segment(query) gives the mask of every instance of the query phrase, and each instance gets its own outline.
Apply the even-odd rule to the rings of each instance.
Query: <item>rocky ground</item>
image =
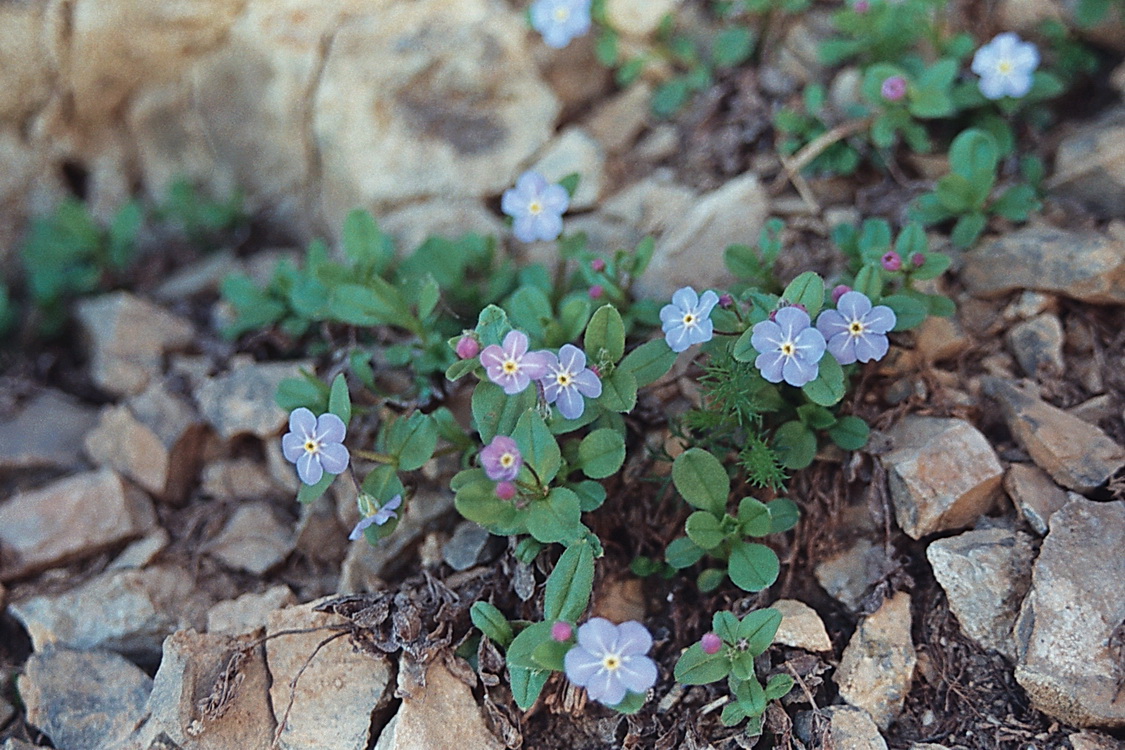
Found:
[[[296,256],[293,227],[330,219],[355,203],[387,207],[382,224],[410,248],[430,231],[504,231],[494,204],[509,164],[584,175],[567,230],[588,232],[593,247],[630,246],[647,233],[658,235],[656,260],[641,292],[658,297],[683,284],[720,284],[724,246],[754,240],[766,216],[787,217],[786,254],[795,271],[828,264],[828,227],[870,215],[898,219],[932,174],[924,159],[900,165],[902,174],[789,181],[774,152],[768,112],[805,82],[845,75],[818,67],[813,46],[823,19],[815,13],[775,32],[761,64],[725,75],[672,122],[648,115],[649,83],[617,92],[585,43],[551,55],[531,43],[513,11],[493,31],[506,51],[494,97],[521,105],[489,107],[503,142],[456,143],[489,129],[456,129],[425,91],[404,105],[410,122],[364,131],[360,103],[345,95],[357,74],[389,77],[396,97],[410,99],[409,75],[365,63],[356,46],[383,32],[352,23],[326,47],[296,20],[252,1],[189,67],[170,67],[153,87],[137,91],[113,78],[141,153],[139,180],[156,185],[180,152],[200,157],[189,171],[206,172],[222,156],[226,176],[280,209],[257,217],[254,232],[214,254],[151,252],[125,288],[79,301],[67,337],[3,353],[0,366],[0,748],[82,750],[549,748],[741,748],[755,742],[718,723],[723,688],[676,686],[671,667],[717,609],[776,605],[786,616],[769,660],[797,677],[798,688],[766,715],[777,748],[1115,750],[1125,746],[1125,479],[1125,214],[1123,34],[1104,50],[1106,71],[1038,147],[1053,166],[1045,212],[1025,227],[994,223],[980,245],[956,257],[942,288],[957,301],[958,315],[894,337],[892,356],[866,371],[851,408],[878,428],[865,452],[824,452],[789,488],[804,515],[796,530],[772,542],[784,565],[778,583],[760,595],[700,594],[690,581],[635,578],[627,569],[635,554],[657,554],[683,520],[683,508],[657,499],[643,476],[668,469],[640,452],[592,522],[607,550],[594,591],[594,613],[649,624],[662,674],[644,711],[626,718],[602,708],[556,677],[527,715],[513,706],[497,652],[480,650],[478,675],[456,652],[471,631],[467,607],[483,597],[510,613],[533,617],[549,565],[523,566],[503,541],[458,518],[446,484],[455,467],[433,460],[397,532],[377,548],[346,538],[357,519],[355,497],[343,483],[311,507],[296,505],[297,476],[279,452],[286,416],[273,402],[278,382],[329,360],[292,357],[292,342],[270,331],[228,343],[216,333],[228,312],[218,301],[218,281],[236,269],[264,278],[278,258]],[[285,96],[262,97],[235,123],[228,102],[187,97],[198,75],[267,78],[269,90],[301,89],[284,122],[314,129],[321,155],[309,155],[304,137],[270,140],[272,173],[252,170],[253,125]],[[636,444],[669,440],[666,420],[699,397],[686,360],[641,397]],[[389,165],[344,158],[402,148],[415,161],[432,153],[411,124],[454,144],[433,175],[472,175],[470,186],[404,182]],[[184,97],[214,116],[171,138],[160,128]],[[113,109],[74,80],[77,122],[97,122]],[[482,65],[481,20],[465,27],[470,44],[440,51],[446,71],[459,53]],[[107,200],[120,164],[107,157],[92,174],[93,200]],[[407,28],[448,28],[426,1],[398,19]],[[259,45],[263,67],[230,68],[233,44]],[[302,120],[309,71],[319,71],[312,126]],[[217,132],[231,137],[225,154],[191,149]],[[293,185],[313,188],[308,203],[276,199]],[[73,45],[94,44],[80,16]],[[465,187],[458,202],[426,197]],[[471,18],[485,2],[452,3]],[[44,121],[61,127],[46,94]]]

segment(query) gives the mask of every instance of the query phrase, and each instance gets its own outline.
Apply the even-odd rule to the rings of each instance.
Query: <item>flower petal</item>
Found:
[[[842,333],[832,336],[827,343],[827,349],[836,359],[841,365],[853,364],[856,360],[855,347],[855,338],[847,333]]]
[[[544,212],[535,217],[535,238],[542,241],[551,241],[557,239],[563,231],[563,221],[560,215]]]
[[[517,240],[526,243],[535,242],[538,238],[536,221],[534,216],[525,214],[520,214],[515,217],[512,228],[513,234]]]
[[[689,329],[689,337],[693,343],[704,343],[711,340],[713,336],[714,323],[708,319],[700,322]]]
[[[799,358],[811,363],[817,363],[823,356],[826,346],[826,341],[822,333],[814,328],[810,327],[801,332],[793,341],[797,349]]]
[[[683,287],[675,292],[672,297],[672,304],[681,310],[682,314],[690,311],[694,311],[699,302],[699,298],[693,287]]]
[[[344,472],[347,468],[350,458],[349,453],[346,447],[340,443],[330,443],[324,445],[320,452],[320,461],[323,469],[329,473],[338,475]]]
[[[529,345],[528,337],[523,332],[516,330],[511,330],[505,337],[503,341],[503,350],[510,358],[519,360],[522,355],[526,353]]]
[[[290,432],[282,437],[282,449],[284,457],[289,461],[295,463],[305,452],[304,446],[305,442],[304,438],[294,432]]]
[[[665,338],[666,342],[672,351],[677,353],[685,351],[692,343],[688,334],[689,328],[682,324],[665,328]]]
[[[783,307],[775,313],[774,320],[781,330],[783,338],[782,340],[792,340],[802,330],[809,327],[811,321],[807,313],[803,310],[795,306]]]
[[[887,337],[881,334],[867,334],[857,338],[854,348],[855,354],[857,361],[862,362],[869,362],[875,360],[880,360],[888,352],[889,344]]]
[[[308,485],[315,485],[320,481],[323,475],[323,468],[316,454],[307,452],[300,457],[296,463],[298,474],[302,482]]]
[[[522,197],[516,189],[510,188],[502,193],[501,206],[502,212],[507,215],[516,218],[526,215],[527,205],[528,201]]]
[[[397,494],[381,506],[380,510],[397,510],[402,504],[403,499],[401,494]]]
[[[825,310],[819,315],[816,325],[817,330],[827,339],[839,333],[847,333],[849,328],[848,323],[843,316],[837,310]]]
[[[603,669],[594,674],[586,686],[587,693],[591,699],[596,700],[608,706],[620,703],[625,697],[627,690],[615,672]]]
[[[657,667],[652,659],[644,656],[624,656],[617,672],[619,680],[628,690],[638,693],[643,693],[654,685],[658,677]]]
[[[709,317],[713,309],[717,304],[719,300],[719,296],[713,290],[707,290],[699,297],[699,304],[696,313],[698,317],[703,318]]]
[[[346,434],[346,426],[340,417],[335,414],[329,412],[321,415],[317,420],[316,429],[316,436],[319,441],[326,443],[342,443]]]
[[[349,540],[354,541],[363,536],[365,530],[376,522],[375,516],[370,516],[359,521],[348,536]]]
[[[557,358],[551,353],[546,351],[536,351],[525,354],[520,361],[520,372],[526,374],[527,377],[537,380],[544,377],[550,372],[553,365],[557,362]]]
[[[505,375],[502,382],[497,381],[502,387],[504,391],[507,395],[515,395],[526,389],[530,383],[530,378],[522,369],[510,375]]]
[[[585,369],[574,376],[573,381],[578,391],[584,396],[588,398],[596,398],[601,395],[603,388],[602,381],[590,369]]]
[[[316,430],[316,417],[310,410],[304,407],[299,407],[292,412],[289,419],[289,427],[290,431],[296,433],[306,439],[314,435]]]
[[[660,318],[664,326],[671,324],[682,324],[684,313],[680,308],[673,304],[669,304],[662,307],[660,313]]]
[[[862,319],[872,308],[872,304],[869,298],[860,292],[850,291],[841,296],[837,303],[836,308],[843,316],[847,321]]]
[[[560,390],[556,403],[558,407],[560,414],[567,419],[578,419],[584,411],[584,400],[575,387],[567,387]]]
[[[884,334],[892,330],[897,321],[896,315],[890,307],[883,305],[879,305],[874,307],[864,319],[865,329],[870,332],[878,334]]]
[[[783,369],[785,362],[788,358],[779,351],[770,351],[759,354],[755,360],[755,365],[767,381],[773,383],[780,383],[783,379]]]
[[[581,349],[570,344],[565,344],[559,349],[558,360],[562,368],[573,376],[586,368],[587,357]]]
[[[751,344],[757,352],[764,353],[778,350],[785,340],[783,332],[775,322],[767,320],[756,323],[752,330]]]
[[[486,347],[479,355],[481,364],[487,369],[500,368],[507,357],[503,349],[497,345],[493,344]]]
[[[557,215],[561,215],[568,209],[570,201],[569,195],[565,188],[558,184],[551,184],[546,187],[543,192],[541,198],[541,202],[545,211]]]
[[[650,632],[643,624],[632,620],[617,625],[617,632],[616,653],[623,656],[628,655],[646,654],[652,648],[653,642]]]
[[[817,377],[819,368],[818,364],[806,361],[795,357],[790,357],[785,363],[783,367],[783,375],[785,382],[796,387],[801,387]]]
[[[516,189],[521,193],[521,197],[529,199],[535,198],[540,196],[548,184],[545,178],[539,173],[532,170],[528,170],[521,174],[516,183]]]
[[[564,665],[566,674],[569,680],[579,686],[585,687],[593,677],[602,667],[602,657],[593,654],[580,646],[574,646],[564,656]]]
[[[1005,97],[1006,85],[1003,77],[995,74],[984,74],[980,79],[978,85],[982,95],[991,100],[995,100]]]
[[[612,652],[616,640],[617,628],[609,620],[595,616],[578,628],[578,643],[588,651],[600,657]]]

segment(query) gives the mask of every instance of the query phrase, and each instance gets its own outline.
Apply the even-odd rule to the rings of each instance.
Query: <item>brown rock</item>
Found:
[[[594,606],[590,617],[597,616],[605,618],[616,624],[632,620],[644,623],[646,612],[646,605],[644,591],[644,583],[640,578],[629,577],[622,579],[609,580],[601,584],[594,598]]]
[[[4,71],[5,85],[0,93],[0,121],[20,122],[43,106],[51,93],[52,62],[44,38],[45,5],[36,3],[6,3],[0,6],[0,70]]]
[[[155,519],[151,501],[140,492],[130,487],[113,470],[103,469],[73,476],[33,491],[16,494],[0,505],[0,580],[10,580],[79,558],[95,554],[107,548],[141,535],[153,525]]]
[[[189,322],[127,292],[118,292],[84,300],[77,303],[76,314],[89,343],[91,377],[97,386],[108,393],[121,396],[139,393],[161,374],[163,355],[170,350],[187,347],[193,340],[194,330]]]
[[[851,750],[886,750],[887,746],[870,714],[864,709],[851,706],[837,706],[828,706],[824,710],[830,721],[827,740],[831,743],[830,747]]]
[[[1068,500],[1066,491],[1061,488],[1040,468],[1032,464],[1013,464],[1007,470],[1004,480],[1004,487],[1017,509],[1033,529],[1041,536],[1047,534],[1050,517],[1065,505]]]
[[[1052,178],[1053,193],[1074,198],[1084,203],[1104,218],[1116,218],[1125,215],[1125,151],[1122,147],[1122,140],[1125,136],[1125,107],[1120,106],[1111,110],[1093,122],[1079,128],[1060,143],[1056,156],[1055,174]]]
[[[931,363],[954,359],[967,350],[972,343],[957,319],[930,316],[917,328],[915,348],[924,360]]]
[[[863,619],[845,650],[834,678],[839,687],[841,697],[852,705],[866,710],[881,729],[887,728],[899,714],[911,684],[916,660],[911,634],[910,595],[899,591],[871,615]]]
[[[1112,644],[1125,610],[1125,557],[1120,553],[1125,546],[1125,504],[1120,501],[1101,503],[1076,497],[1051,517],[1050,529],[1034,565],[1031,590],[1026,597],[1014,631],[1020,659],[1014,674],[1035,708],[1063,722],[1080,727],[1125,727],[1125,702],[1118,700],[1116,678],[1120,658]]]
[[[625,90],[611,97],[598,107],[585,123],[593,136],[607,152],[614,153],[621,152],[633,144],[643,129],[648,118],[652,93],[652,88],[648,83],[641,81],[635,83]]]
[[[216,603],[207,613],[207,632],[212,633],[221,633],[231,635],[247,633],[265,627],[270,613],[274,611],[297,603],[296,597],[288,586],[281,584],[270,588],[261,593],[246,593],[235,599]]]
[[[312,369],[309,362],[255,363],[243,360],[230,372],[210,379],[197,390],[196,397],[203,415],[223,439],[229,439],[246,433],[265,439],[275,439],[287,422],[288,416],[274,401],[278,385],[286,378],[299,377],[301,368]]]
[[[153,532],[131,543],[107,566],[107,570],[115,570],[146,567],[170,544],[169,532],[158,526]]]
[[[1008,342],[1023,372],[1030,377],[1039,380],[1052,375],[1060,375],[1066,366],[1063,357],[1063,330],[1061,322],[1057,316],[1052,313],[1044,313],[1013,326],[1008,333]]]
[[[791,599],[783,599],[773,603],[771,607],[781,612],[783,618],[774,640],[785,645],[810,651],[823,653],[832,651],[832,644],[828,636],[823,622],[815,610],[802,602]]]
[[[582,127],[572,126],[565,129],[544,147],[543,152],[531,167],[551,182],[557,182],[571,174],[577,174],[581,177],[567,210],[582,210],[595,207],[604,188],[606,155],[600,144]]]
[[[1090,492],[1103,485],[1125,462],[1125,450],[1098,428],[1039,399],[1030,388],[1022,388],[1007,380],[988,377],[982,381],[984,393],[998,402],[1012,435],[1040,467],[1062,486],[1080,492]]]
[[[211,462],[204,469],[202,475],[202,490],[204,494],[215,499],[232,501],[234,500],[263,499],[286,494],[275,485],[263,466],[258,462],[251,459],[227,459]],[[293,464],[287,464],[292,470]]]
[[[240,506],[217,537],[207,547],[208,553],[216,557],[229,567],[260,575],[283,562],[292,550],[294,545],[292,529],[278,521],[268,503],[257,502]]]
[[[60,392],[47,388],[21,406],[14,418],[0,422],[0,472],[12,470],[45,468],[76,469],[85,464],[80,451],[83,435],[96,424],[97,414],[95,409],[82,405]],[[4,11],[4,7],[0,7],[0,16]]]
[[[1125,743],[1100,733],[1083,731],[1082,733],[1071,734],[1068,738],[1073,750],[1121,750],[1125,749]]]
[[[905,418],[889,432],[895,448],[881,457],[887,472],[898,524],[912,538],[917,539],[935,532],[964,528],[991,509],[999,492],[1003,472],[995,453],[986,438],[969,423],[962,420],[911,415]]]

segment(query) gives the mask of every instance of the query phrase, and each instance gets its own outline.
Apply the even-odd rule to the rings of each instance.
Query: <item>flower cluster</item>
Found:
[[[597,398],[602,393],[602,383],[596,373],[586,366],[586,354],[574,346],[566,343],[557,354],[547,351],[528,352],[529,338],[522,332],[514,330],[506,334],[502,345],[490,345],[480,352],[480,360],[490,380],[503,388],[506,394],[515,395],[526,389],[535,380],[542,386],[545,400],[550,404],[557,404],[560,414],[567,419],[577,419],[583,414],[585,407],[584,398]]]

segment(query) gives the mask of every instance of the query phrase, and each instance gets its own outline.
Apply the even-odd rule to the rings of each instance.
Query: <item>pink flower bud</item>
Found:
[[[720,294],[718,303],[721,308],[727,309],[733,305],[733,299],[732,295],[728,293],[725,293],[721,295]]]
[[[457,343],[455,349],[457,356],[461,359],[471,359],[477,357],[481,350],[480,343],[475,337],[468,335],[464,335]]]
[[[709,632],[704,634],[700,641],[701,647],[705,654],[712,655],[717,653],[720,649],[722,645],[721,639],[714,633]]]
[[[855,0],[853,6],[854,10],[858,13],[865,13],[869,10],[870,6],[869,0]]]
[[[837,304],[843,295],[852,290],[849,286],[841,284],[834,287],[831,293],[833,304]]]
[[[599,368],[595,365],[590,365],[587,369],[593,373],[596,377],[600,378],[601,377]]]
[[[896,102],[901,100],[907,94],[907,81],[901,76],[890,76],[883,81],[881,87],[881,96],[888,101]]]
[[[911,257],[912,264],[916,267],[921,267],[925,262],[925,258],[924,254],[920,253],[914,253]]]
[[[509,481],[504,481],[497,483],[495,492],[498,498],[506,501],[511,500],[517,495],[517,489],[515,484]]]
[[[598,299],[602,297],[604,293],[604,287],[599,284],[595,284],[589,288],[588,293],[590,298],[594,299]]]
[[[594,271],[599,273],[605,270],[606,264],[604,260],[600,258],[596,258],[591,261],[590,266]]]
[[[894,272],[900,270],[902,266],[902,258],[898,253],[892,250],[882,256],[881,262],[884,269]]]
[[[552,625],[551,632],[552,639],[560,643],[568,642],[573,636],[573,627],[568,623],[564,621],[557,621]]]

